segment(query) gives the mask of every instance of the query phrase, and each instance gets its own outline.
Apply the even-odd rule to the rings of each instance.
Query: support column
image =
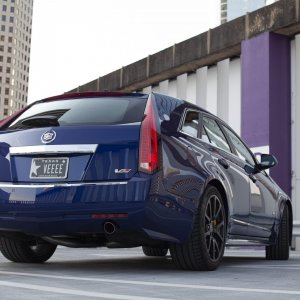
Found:
[[[229,59],[224,60],[217,63],[217,115],[223,120],[228,123],[229,119]]]
[[[171,80],[169,81],[168,90],[168,94],[166,95],[173,97],[175,97],[176,99],[177,95],[177,80]]]
[[[187,76],[187,85],[186,100],[190,102],[191,103],[196,104],[196,73],[195,75],[194,73]]]
[[[229,66],[229,96],[228,102],[229,100],[229,105],[228,114],[229,118],[228,122],[231,127],[235,130],[237,134],[241,135],[241,61],[238,57],[237,59],[231,60]]]
[[[300,35],[297,35],[294,42],[293,40],[292,51],[291,64],[292,68],[291,72],[292,76],[292,107],[291,111],[292,115],[292,175],[292,199],[294,216],[294,220],[300,220],[300,161],[299,157],[300,149],[300,118],[299,120],[300,112],[300,84],[299,86],[300,78]],[[296,238],[296,242],[295,244],[296,250],[300,250],[300,238]]]
[[[186,100],[187,90],[187,75],[185,72],[184,74],[177,76],[177,98],[181,99]]]
[[[152,91],[152,86],[148,86],[148,87],[143,88],[143,93],[148,94],[150,94]]]
[[[210,112],[216,115],[217,113],[217,66],[213,66],[209,68],[207,74],[207,104],[206,109]]]
[[[278,166],[270,169],[270,174],[283,190],[290,195],[291,191],[291,98],[290,88],[291,86],[290,73],[290,40],[288,37],[273,33],[266,32],[251,39],[242,42],[242,136],[250,147],[270,146],[270,152],[276,156],[279,162]]]
[[[165,80],[159,83],[159,93],[166,95],[168,95],[169,80]]]
[[[196,104],[201,107],[205,109],[206,109],[207,105],[207,70],[208,70],[207,66],[201,68],[196,71]]]

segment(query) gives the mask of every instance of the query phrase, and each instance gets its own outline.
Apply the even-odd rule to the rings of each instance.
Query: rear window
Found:
[[[37,119],[41,117],[48,117],[57,120],[59,126],[93,125],[109,125],[133,123],[142,121],[147,99],[119,97],[106,97],[104,98],[90,98],[66,100],[52,101],[35,104],[18,117],[13,123],[9,125],[7,129],[23,129],[35,127],[41,127],[38,122],[33,126],[23,121],[30,119]]]

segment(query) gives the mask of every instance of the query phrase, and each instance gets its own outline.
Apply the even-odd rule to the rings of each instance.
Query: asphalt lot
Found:
[[[108,249],[104,248],[92,249],[72,249],[60,247],[48,262],[40,265],[28,264],[19,264],[8,262],[1,254],[0,259],[0,299],[28,299],[32,300],[39,299],[73,299],[71,300],[96,298],[103,299],[133,299],[137,300],[164,299],[244,299],[300,299],[300,252],[292,251],[290,261],[265,261],[264,252],[257,249],[228,249],[222,264],[217,271],[209,272],[181,271],[175,268],[169,256],[165,258],[153,258],[145,257],[140,248],[130,249]]]

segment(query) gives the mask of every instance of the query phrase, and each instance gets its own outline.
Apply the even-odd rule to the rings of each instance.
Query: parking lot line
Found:
[[[32,290],[60,294],[65,294],[70,295],[90,297],[97,298],[111,299],[128,300],[170,300],[172,299],[160,298],[156,298],[139,296],[125,295],[107,293],[91,292],[79,290],[60,288],[46,286],[29,284],[20,283],[16,282],[4,281],[0,281],[0,286],[12,287],[17,288]]]
[[[236,268],[242,268],[261,269],[281,269],[294,270],[298,270],[300,269],[300,265],[250,265],[240,265],[236,266],[231,266],[229,267]]]
[[[199,285],[191,284],[183,284],[167,283],[148,281],[143,281],[121,280],[115,279],[95,278],[79,277],[69,276],[65,276],[42,274],[30,273],[18,272],[0,271],[0,274],[7,275],[23,276],[32,277],[44,278],[55,279],[67,280],[80,281],[97,282],[110,283],[115,283],[127,285],[136,285],[157,287],[178,288],[193,289],[206,290],[219,291],[242,292],[254,293],[269,294],[296,295],[300,295],[300,290],[283,290],[269,289],[247,288],[230,287],[220,286]],[[141,297],[137,299],[142,299]]]

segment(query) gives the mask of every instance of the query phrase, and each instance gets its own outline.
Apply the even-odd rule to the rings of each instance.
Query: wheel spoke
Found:
[[[205,215],[205,217],[207,220],[209,224],[211,220],[210,218],[207,214],[206,212]]]
[[[220,204],[218,197],[215,196],[214,198],[215,202],[214,209],[214,214],[213,218],[215,219],[217,216],[218,211]]]
[[[214,259],[218,259],[220,254],[220,249],[218,244],[216,240],[214,238],[215,249],[215,253],[214,251],[215,256]]]
[[[207,209],[208,207],[207,212],[208,216],[211,221],[212,217],[212,205],[211,201],[208,202],[208,206]]]
[[[214,214],[214,218],[216,218],[217,219],[219,215],[222,210],[222,207],[218,201],[219,205],[218,209],[215,215]]]
[[[212,237],[210,234],[208,241],[208,243],[207,247],[209,254],[211,250],[212,241]]]
[[[224,237],[222,233],[221,235],[221,233],[217,231],[217,233],[216,231],[214,235],[217,241],[217,237],[218,239],[222,244],[224,241]]]
[[[215,256],[216,248],[216,244],[215,239],[211,239],[213,240],[213,251],[211,257],[211,258],[215,260],[216,259]]]
[[[211,233],[209,229],[206,231],[205,232],[205,236],[209,236]]]
[[[221,233],[219,232],[223,231],[224,227],[224,221],[221,221],[220,223],[216,225],[216,232],[217,232]]]
[[[214,232],[214,233],[218,239],[221,240],[219,241],[223,243],[225,238],[224,233],[224,228],[225,224],[224,221],[221,221],[220,223],[216,225]]]
[[[205,230],[204,234],[206,239],[207,249],[209,255],[212,260],[219,260],[224,245],[225,239],[225,235],[224,228],[225,224],[224,215],[223,205],[219,199],[216,195],[212,195],[208,200],[205,213]]]
[[[209,200],[206,207],[205,216],[204,223],[205,229],[208,224],[210,226],[212,218],[212,210],[211,203]]]
[[[210,214],[211,218],[213,218],[214,210],[214,203],[213,199],[214,201],[214,196],[211,196],[208,201],[210,205]]]

